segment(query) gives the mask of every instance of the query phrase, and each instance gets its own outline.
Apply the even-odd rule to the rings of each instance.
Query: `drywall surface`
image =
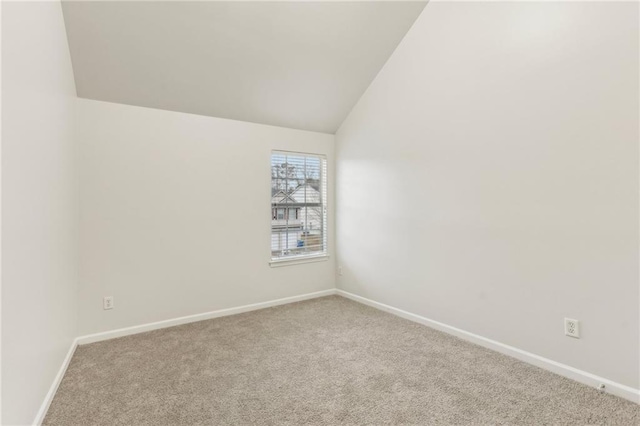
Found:
[[[3,2],[2,13],[2,318],[2,424],[11,425],[32,423],[77,333],[77,303],[79,195],[76,140],[76,93],[60,2]]]
[[[79,96],[85,98],[316,131],[334,133],[425,6],[424,1],[164,1],[64,1],[63,8]]]
[[[271,185],[270,155],[272,150],[287,150],[325,154],[328,160],[329,230],[329,253],[333,256],[333,215],[331,209],[333,192],[334,136],[208,117],[89,100],[79,99],[79,135],[81,143],[81,253],[80,334],[93,333],[335,288],[334,257],[326,261],[270,268]],[[103,310],[103,296],[114,296],[114,310]]]
[[[635,388],[639,387],[638,171],[638,3],[536,3],[530,2],[434,3],[426,8],[336,135],[337,174],[336,183],[337,250],[343,273],[337,284],[342,289],[563,363]],[[581,340],[564,336],[564,317],[581,320]]]

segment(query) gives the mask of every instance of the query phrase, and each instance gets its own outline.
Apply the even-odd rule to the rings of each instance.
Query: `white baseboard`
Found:
[[[335,288],[321,291],[274,300],[236,307],[181,317],[150,323],[103,332],[77,337],[78,344],[82,345],[145,332],[165,328],[199,321],[242,313],[295,302],[337,294]]]
[[[484,337],[396,308],[338,289],[331,289],[322,291],[253,304],[182,317],[78,337],[74,340],[32,424],[40,426],[45,416],[78,345],[86,344],[173,326],[252,311],[285,304],[337,294],[355,301],[430,327],[507,355],[587,385],[596,387],[600,384],[605,384],[606,392],[640,404],[640,390],[632,388],[572,367]]]
[[[130,327],[88,335],[78,337],[74,339],[61,367],[56,376],[37,414],[33,424],[39,426],[44,419],[51,403],[68,367],[77,346],[86,344],[140,333],[153,330],[220,317],[232,315],[300,301],[337,294],[335,289],[321,291],[300,295],[264,302],[225,309],[187,316]]]
[[[68,352],[45,398],[32,424],[39,426],[43,421],[58,388],[64,376],[75,351],[78,345],[78,340],[76,337],[72,342]]]
[[[390,306],[342,290],[336,289],[337,294],[355,301],[447,333],[495,351],[512,357],[592,387],[597,387],[601,384],[605,384],[605,391],[609,393],[640,404],[640,390],[604,378],[517,348],[477,335],[473,333]]]

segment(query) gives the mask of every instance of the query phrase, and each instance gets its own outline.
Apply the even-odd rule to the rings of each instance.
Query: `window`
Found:
[[[273,152],[271,158],[271,261],[300,259],[327,255],[327,249],[326,162],[325,156],[298,153],[282,152]]]

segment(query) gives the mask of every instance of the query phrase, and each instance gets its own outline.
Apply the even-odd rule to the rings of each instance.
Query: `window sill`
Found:
[[[272,259],[269,263],[271,267],[278,267],[295,265],[299,264],[312,263],[326,261],[329,259],[329,255],[325,254],[320,255],[314,255],[294,257],[290,258],[278,259]]]

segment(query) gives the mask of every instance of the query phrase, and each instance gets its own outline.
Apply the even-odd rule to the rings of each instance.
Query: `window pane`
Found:
[[[321,156],[291,153],[273,152],[271,158],[271,189],[272,225],[271,255],[273,259],[326,253],[326,160]]]

